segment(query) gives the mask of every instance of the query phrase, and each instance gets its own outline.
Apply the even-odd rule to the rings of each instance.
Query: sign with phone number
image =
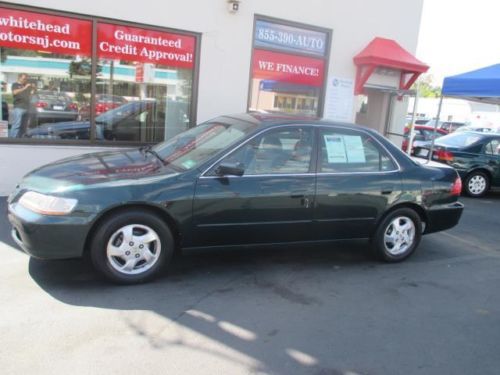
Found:
[[[261,20],[257,20],[255,30],[255,44],[257,47],[272,48],[290,52],[297,52],[304,53],[316,56],[325,56],[327,40],[327,34],[323,32],[299,28],[292,26],[284,25]]]

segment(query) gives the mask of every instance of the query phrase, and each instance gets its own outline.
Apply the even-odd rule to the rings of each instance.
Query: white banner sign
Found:
[[[326,94],[325,103],[324,118],[330,120],[342,122],[353,122],[354,83],[354,80],[350,79],[335,77],[329,77]]]

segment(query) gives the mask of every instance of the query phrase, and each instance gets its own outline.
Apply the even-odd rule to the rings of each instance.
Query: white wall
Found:
[[[355,79],[355,68],[352,59],[359,52],[376,36],[394,39],[413,54],[416,50],[423,0],[402,1],[398,0],[350,0],[241,0],[239,13],[231,14],[227,11],[226,0],[159,1],[155,0],[101,0],[73,1],[51,0],[11,1],[16,3],[135,22],[198,32],[202,33],[200,64],[198,108],[197,118],[198,122],[226,113],[245,112],[247,107],[253,23],[255,13],[333,29],[330,60],[328,71],[329,75]],[[43,162],[54,160],[63,156],[85,151],[79,148],[39,147],[29,147],[0,145],[0,165],[3,181],[0,185],[0,195],[5,194],[12,189],[20,175],[41,164],[41,160],[33,151],[43,155]],[[12,161],[23,160],[13,171],[9,165]]]

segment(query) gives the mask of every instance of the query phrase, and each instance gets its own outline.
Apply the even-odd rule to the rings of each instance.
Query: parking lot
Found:
[[[1,258],[0,311],[0,365],[2,374],[116,374],[120,373],[167,374],[498,374],[500,366],[500,236],[499,228],[500,193],[495,192],[482,199],[461,198],[466,206],[460,225],[449,231],[425,236],[417,253],[405,263],[391,265],[378,262],[371,257],[364,243],[341,243],[335,246],[285,247],[269,249],[192,251],[175,261],[169,273],[153,283],[127,287],[112,286],[100,280],[87,263],[79,260],[47,262],[31,259],[16,248],[9,236],[5,199],[0,200],[0,254]]]

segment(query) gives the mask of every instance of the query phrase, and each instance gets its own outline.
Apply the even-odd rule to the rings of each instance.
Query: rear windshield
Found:
[[[474,134],[472,133],[465,132],[461,133],[454,133],[440,138],[439,143],[447,146],[458,147],[467,147],[476,143],[483,138],[481,135]]]

